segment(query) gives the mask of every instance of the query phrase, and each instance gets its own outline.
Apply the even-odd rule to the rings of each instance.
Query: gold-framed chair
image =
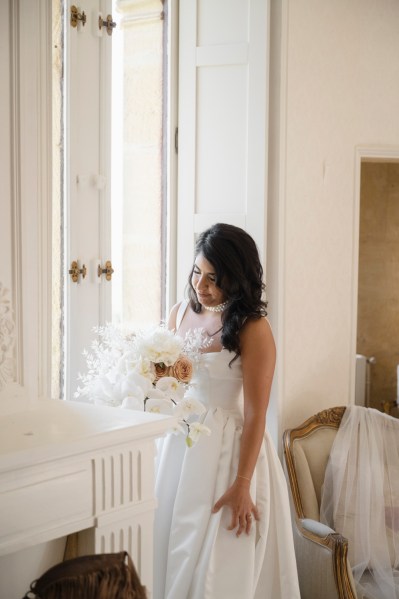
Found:
[[[318,413],[299,426],[285,431],[283,436],[284,462],[290,494],[294,538],[299,580],[302,599],[358,599],[348,557],[348,540],[338,532],[320,522],[321,487],[323,483],[326,466],[333,442],[345,411],[345,407],[335,407]]]

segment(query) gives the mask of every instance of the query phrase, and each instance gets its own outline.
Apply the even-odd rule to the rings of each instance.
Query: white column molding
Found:
[[[51,317],[49,295],[51,288],[51,72],[51,0],[43,0],[33,3],[28,0],[13,0],[10,4],[11,40],[10,44],[12,109],[11,118],[11,167],[13,222],[13,295],[16,326],[16,380],[33,397],[47,395],[50,375],[51,336]]]

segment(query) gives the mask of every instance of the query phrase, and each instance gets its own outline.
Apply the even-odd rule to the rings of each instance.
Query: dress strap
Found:
[[[176,316],[176,332],[177,332],[181,324],[183,318],[188,306],[188,302],[186,300],[182,300],[178,309]]]

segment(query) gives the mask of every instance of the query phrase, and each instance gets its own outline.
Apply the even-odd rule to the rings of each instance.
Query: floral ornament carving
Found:
[[[314,416],[319,424],[328,425],[339,426],[345,411],[345,407],[338,407],[327,409],[320,412]]]
[[[15,328],[9,291],[0,281],[0,392],[5,386],[9,382],[13,379],[13,368],[14,364],[13,355],[13,350],[15,338]]]

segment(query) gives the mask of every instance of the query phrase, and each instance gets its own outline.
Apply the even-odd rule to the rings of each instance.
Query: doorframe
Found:
[[[399,162],[399,146],[366,146],[360,145],[355,147],[355,183],[354,200],[353,233],[352,275],[352,292],[351,345],[351,353],[352,359],[350,373],[350,391],[349,404],[354,406],[355,402],[356,355],[357,347],[357,325],[358,303],[358,284],[359,262],[360,209],[361,179],[361,170],[362,162]]]

